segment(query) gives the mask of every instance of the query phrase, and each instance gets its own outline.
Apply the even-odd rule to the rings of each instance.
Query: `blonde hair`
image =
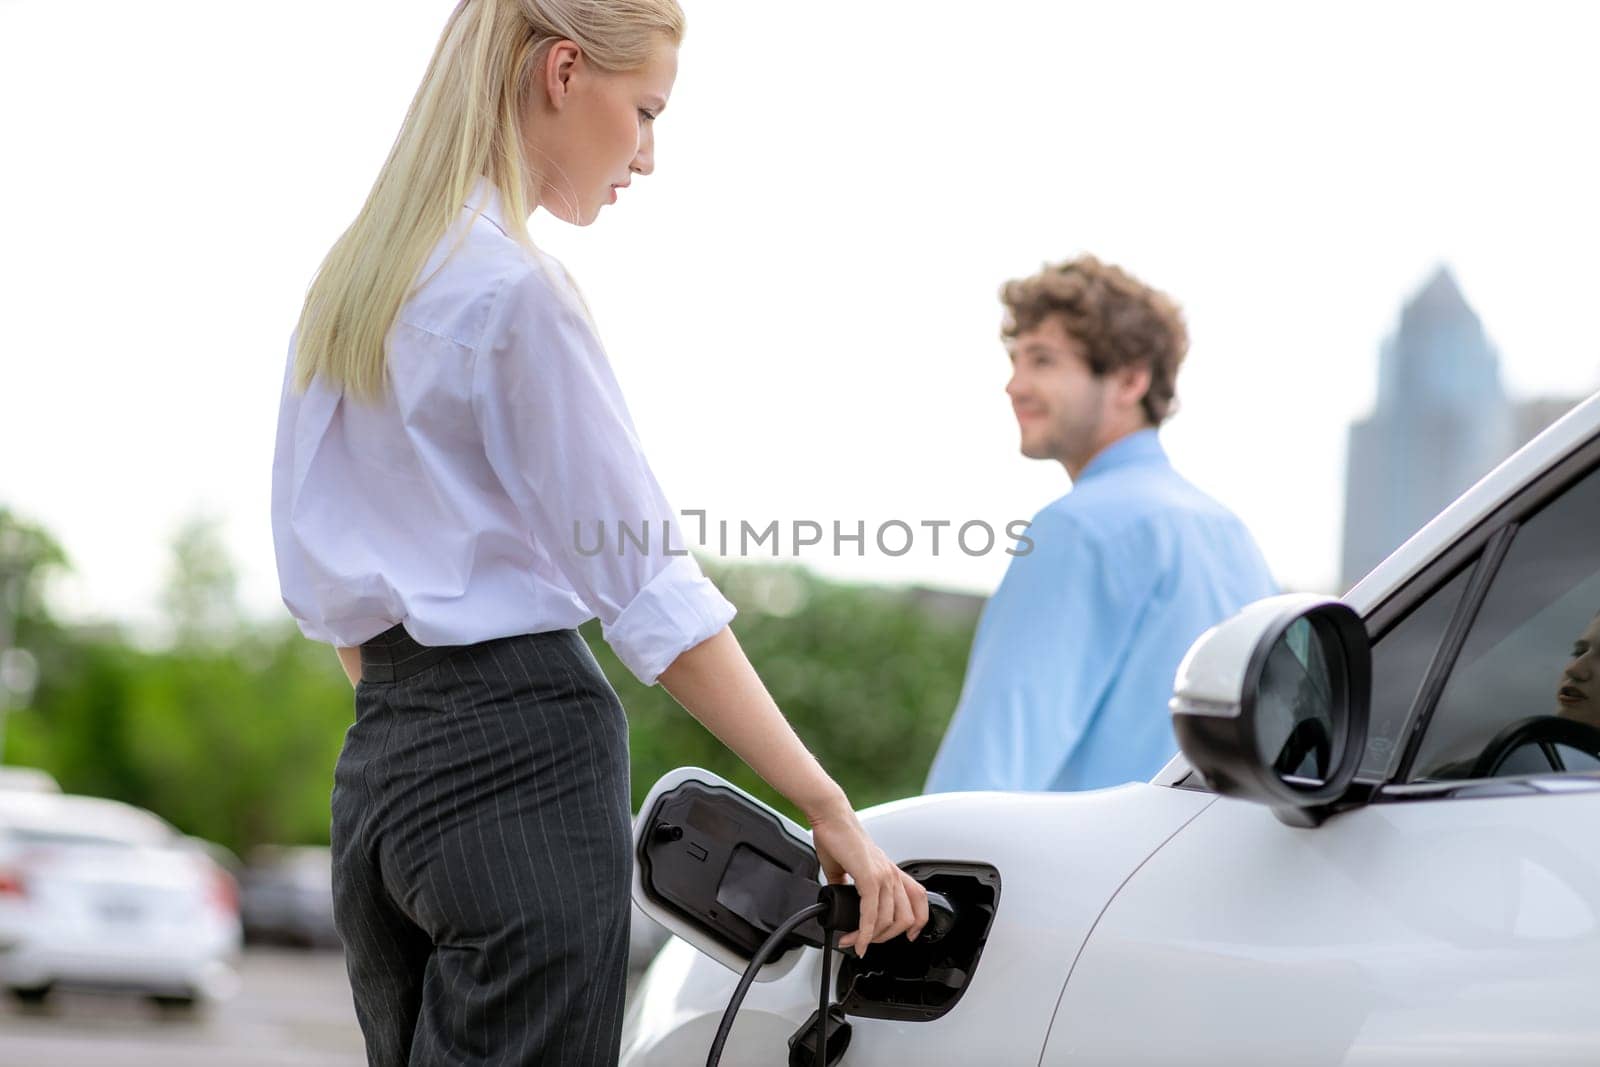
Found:
[[[682,41],[685,17],[675,0],[460,0],[450,17],[394,144],[358,216],[328,251],[310,286],[296,328],[295,387],[302,392],[317,378],[359,399],[378,399],[386,388],[385,338],[431,252],[458,216],[480,174],[498,188],[512,237],[532,249],[525,222],[531,212],[526,190],[539,187],[542,174],[524,156],[520,118],[542,62],[552,45],[565,39],[577,43],[590,63],[608,73],[637,70],[648,62],[663,35],[675,45]]]

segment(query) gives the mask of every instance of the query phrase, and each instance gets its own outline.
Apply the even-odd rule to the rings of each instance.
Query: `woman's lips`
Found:
[[[1569,706],[1587,702],[1587,696],[1582,691],[1572,686],[1564,686],[1558,691],[1557,698],[1559,703]]]

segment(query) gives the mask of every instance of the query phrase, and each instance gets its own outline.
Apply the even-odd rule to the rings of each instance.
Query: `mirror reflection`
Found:
[[[1339,731],[1335,715],[1332,675],[1320,633],[1307,618],[1293,622],[1270,650],[1257,691],[1254,722],[1259,757],[1282,777],[1296,779],[1310,787],[1321,786],[1329,775]]]

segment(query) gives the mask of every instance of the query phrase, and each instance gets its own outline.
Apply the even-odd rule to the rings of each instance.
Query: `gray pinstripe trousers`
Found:
[[[370,1065],[615,1064],[619,1052],[628,941],[631,832],[626,721],[619,701],[578,633],[570,630],[507,638],[450,649],[423,649],[397,628],[362,647],[363,679],[356,692],[356,715],[337,762],[332,800],[334,909]]]

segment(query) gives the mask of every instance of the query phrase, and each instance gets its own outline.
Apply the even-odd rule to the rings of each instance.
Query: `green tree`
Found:
[[[193,519],[175,535],[164,598],[173,643],[154,651],[134,646],[118,629],[66,632],[58,655],[44,672],[34,710],[16,720],[14,759],[52,772],[67,791],[112,797],[152,809],[183,829],[242,851],[264,842],[326,842],[333,765],[352,712],[349,686],[327,648],[306,641],[290,623],[252,624],[238,615],[236,569],[213,520]]]
[[[233,640],[239,629],[241,615],[237,597],[237,569],[226,546],[220,521],[211,516],[193,516],[180,526],[171,543],[171,555],[162,600],[175,643],[180,647],[225,646]]]
[[[68,569],[66,556],[58,542],[41,527],[16,515],[10,508],[0,505],[0,642],[8,643],[34,635],[29,631],[54,625],[45,604],[44,587],[51,576]]]
[[[732,626],[747,654],[797,733],[860,808],[918,793],[959,694],[979,602],[947,613],[929,611],[917,591],[828,582],[795,566],[707,566],[717,583],[741,611]],[[598,625],[590,622],[583,631],[629,714],[633,795],[636,806],[660,776],[676,766],[695,765],[710,769],[794,816],[798,813],[658,687],[642,687],[602,641]]]
[[[8,733],[13,731],[12,715],[33,703],[41,668],[60,669],[65,658],[63,632],[47,610],[45,590],[50,580],[68,569],[66,556],[59,543],[40,526],[22,518],[0,505],[0,758],[6,757]]]
[[[52,540],[35,526],[13,536],[13,558],[31,560],[19,614],[31,633],[56,635],[31,712],[15,719],[13,758],[52,771],[68,791],[116,797],[154,810],[183,829],[244,852],[261,843],[326,843],[334,763],[353,714],[352,692],[329,648],[304,639],[289,621],[253,622],[237,614],[235,569],[213,521],[195,518],[175,536],[164,598],[174,642],[164,649],[137,648],[118,629],[53,630],[37,582],[65,561]],[[958,696],[976,615],[975,600],[952,611],[930,611],[919,592],[828,582],[794,566],[708,565],[713,577],[741,610],[733,629],[796,730],[860,807],[916,793]],[[629,712],[634,804],[665,771],[684,765],[706,766],[796,814],[659,687],[644,687],[619,663],[592,622],[582,629]],[[25,526],[1,512],[13,530]]]

